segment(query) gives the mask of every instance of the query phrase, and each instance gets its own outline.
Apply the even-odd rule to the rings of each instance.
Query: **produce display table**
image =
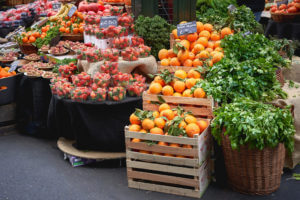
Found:
[[[277,36],[280,38],[285,38],[295,40],[300,40],[300,23],[294,22],[276,22],[271,19],[268,22],[265,32],[265,35],[268,36]],[[299,56],[300,54],[300,50],[299,47],[295,54]]]
[[[17,97],[17,113],[18,125],[24,133],[32,135],[43,136],[48,136],[47,127],[47,118],[49,105],[51,97],[51,93],[49,85],[50,83],[49,79],[39,78],[30,78],[24,75],[22,75],[20,82],[19,90]]]
[[[59,137],[64,137],[68,139],[76,139],[76,148],[83,150],[94,150],[116,152],[125,151],[124,130],[124,126],[129,124],[129,115],[134,112],[136,108],[142,108],[142,97],[129,97],[119,102],[110,101],[100,102],[77,102],[67,99],[62,99],[55,95],[53,95],[49,106],[48,123],[49,131]]]

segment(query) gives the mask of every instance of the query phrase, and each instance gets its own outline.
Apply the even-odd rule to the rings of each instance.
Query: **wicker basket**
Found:
[[[6,0],[6,5],[9,6],[14,6],[18,5],[23,4],[23,0]]]
[[[83,35],[84,34],[63,34],[61,37],[62,40],[78,41],[82,41],[84,40]]]
[[[278,69],[276,71],[276,78],[280,83],[282,88],[284,86],[285,82],[283,74],[282,68],[278,67]]]
[[[272,13],[271,11],[271,19],[272,17],[273,21],[278,22],[282,22],[295,21],[299,21],[300,13],[300,12],[298,13],[284,13],[286,14],[278,13]]]
[[[24,43],[23,44],[19,44],[19,47],[22,53],[24,54],[28,54],[37,53],[38,51],[37,47],[33,46],[32,44]]]
[[[284,163],[285,155],[285,149],[283,144],[281,142],[276,148],[271,148],[267,147],[262,150],[250,149],[246,146],[241,146],[239,150],[232,150],[230,141],[228,135],[224,136],[222,133],[222,147],[228,179],[229,185],[235,190],[242,193],[249,194],[264,195],[269,194],[275,191],[279,188],[281,179],[281,175]]]

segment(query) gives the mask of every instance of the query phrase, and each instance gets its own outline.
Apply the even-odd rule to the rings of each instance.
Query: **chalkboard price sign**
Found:
[[[12,62],[10,68],[8,72],[10,72],[15,71],[18,66],[19,62],[17,59],[15,62],[14,60],[13,64]]]
[[[100,24],[100,28],[106,28],[110,26],[118,26],[118,20],[117,16],[104,16],[106,17],[101,17]]]
[[[69,11],[68,14],[69,17],[72,17],[73,15],[77,9],[77,8],[74,4]]]
[[[59,10],[61,7],[61,3],[57,2],[58,3],[53,3],[52,6],[54,10]]]
[[[191,21],[193,22],[189,22],[182,24],[178,24],[177,27],[177,32],[178,36],[185,35],[197,32],[197,28],[196,21]]]

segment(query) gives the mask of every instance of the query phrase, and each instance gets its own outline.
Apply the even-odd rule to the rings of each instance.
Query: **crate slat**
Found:
[[[126,157],[131,159],[134,160],[141,160],[150,162],[154,162],[168,164],[178,165],[183,166],[187,166],[194,167],[199,165],[199,160],[195,158],[191,159],[184,158],[170,157],[163,156],[150,154],[145,154],[128,150],[127,149],[126,156]]]
[[[193,176],[199,176],[200,174],[199,170],[197,168],[193,168],[181,167],[173,166],[162,164],[150,163],[146,162],[136,161],[127,160],[127,167],[134,168],[151,170],[156,171],[173,173],[180,174],[188,175]]]
[[[154,184],[148,183],[139,182],[135,181],[128,181],[128,186],[132,188],[147,190],[152,191],[165,193],[178,195],[192,197],[196,198],[200,198],[201,196],[201,195],[200,191],[196,191],[191,189],[185,189],[176,187],[161,185]]]
[[[164,153],[169,154],[186,156],[190,157],[194,157],[194,158],[198,157],[198,149],[191,149],[178,147],[162,146],[155,144],[154,144],[150,146],[147,144],[143,142],[137,143],[130,142],[126,142],[126,147],[128,148],[141,150],[155,152],[160,153]]]
[[[173,176],[158,174],[145,172],[133,171],[127,170],[127,175],[129,178],[145,180],[158,182],[165,183],[180,185],[184,186],[197,187],[199,184],[200,183],[196,180],[188,178],[185,178]]]

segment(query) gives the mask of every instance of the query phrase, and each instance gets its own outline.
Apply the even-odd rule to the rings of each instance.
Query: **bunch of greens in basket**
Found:
[[[215,112],[216,117],[212,123],[212,134],[220,144],[222,138],[220,134],[228,135],[233,149],[238,149],[242,145],[247,145],[251,148],[256,148],[261,150],[266,147],[276,147],[279,143],[283,143],[289,152],[292,152],[294,148],[294,140],[293,136],[295,132],[294,122],[289,107],[285,109],[278,108],[272,105],[254,101],[247,99],[240,99],[230,104],[225,104],[221,107],[216,109]]]

